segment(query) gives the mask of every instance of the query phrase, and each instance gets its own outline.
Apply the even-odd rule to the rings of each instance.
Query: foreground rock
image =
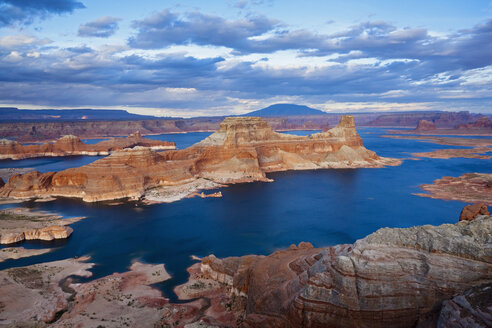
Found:
[[[426,226],[403,229],[382,229],[353,244],[324,248],[314,248],[308,243],[292,246],[287,250],[278,251],[268,256],[249,256],[221,259],[210,256],[201,261],[202,285],[207,284],[207,279],[227,285],[230,305],[242,327],[396,327],[435,326],[443,302],[473,287],[492,283],[492,216],[481,216],[474,220],[439,226]],[[456,318],[464,326],[467,321]],[[199,285],[200,278],[193,283]],[[449,313],[441,316],[449,317]]]
[[[153,265],[134,262],[128,272],[114,274],[85,283],[74,283],[72,276],[90,276],[88,270],[93,264],[83,263],[86,259],[59,261],[0,271],[0,324],[21,327],[43,327],[46,322],[55,327],[292,327],[433,327],[439,323],[440,327],[490,326],[490,286],[492,282],[492,217],[482,215],[473,220],[438,226],[425,226],[402,229],[383,228],[351,245],[315,248],[309,243],[301,243],[267,256],[252,255],[219,259],[211,254],[189,268],[190,278],[188,282],[174,289],[178,297],[189,302],[173,304],[151,285],[170,279],[163,265]]]
[[[136,147],[130,150],[117,151],[109,156],[82,167],[69,169],[59,172],[40,173],[36,171],[21,175],[13,175],[0,191],[0,197],[20,199],[55,196],[76,197],[90,202],[123,198],[139,199],[147,192],[151,192],[153,202],[160,197],[153,197],[159,194],[158,188],[167,188],[166,194],[172,194],[172,188],[188,184],[196,184],[199,179],[204,179],[216,185],[257,181],[270,181],[264,173],[288,170],[300,170],[330,168],[354,168],[367,167],[372,168],[401,164],[400,160],[380,157],[375,153],[365,148],[360,137],[356,132],[353,116],[343,116],[336,127],[327,131],[309,136],[298,136],[276,133],[261,118],[247,117],[227,118],[220,126],[219,130],[202,141],[184,150],[157,153],[147,148]],[[188,195],[194,193],[196,189],[183,194]]]
[[[137,133],[128,136],[127,138],[113,138],[93,144],[85,144],[78,137],[71,135],[64,136],[53,143],[36,144],[28,145],[23,145],[15,141],[4,139],[0,139],[0,159],[11,159],[15,160],[28,158],[41,157],[49,157],[79,155],[88,155],[92,156],[103,155],[107,155],[114,151],[140,146],[149,148],[155,150],[164,150],[175,149],[174,142],[159,141],[143,138],[138,131]]]
[[[461,221],[465,220],[470,221],[474,220],[477,216],[484,215],[490,215],[490,214],[486,205],[487,204],[481,203],[475,203],[477,204],[469,205],[465,206],[462,211],[460,215],[459,221]]]
[[[478,173],[467,173],[459,177],[445,177],[436,180],[431,184],[424,184],[419,187],[428,193],[416,193],[415,195],[425,197],[449,200],[456,200],[471,203],[476,203],[481,202],[492,206],[492,174]]]
[[[10,244],[19,242],[25,240],[39,240],[50,241],[56,239],[64,239],[69,237],[72,233],[73,229],[67,226],[82,219],[81,217],[77,218],[70,218],[64,219],[60,216],[49,213],[41,212],[33,212],[25,208],[16,208],[14,209],[8,209],[0,210],[0,244]]]
[[[463,293],[443,302],[443,306],[439,316],[438,327],[447,328],[466,328],[470,327],[483,328],[492,327],[492,307],[491,303],[492,297],[492,284],[485,284],[485,285],[474,287],[468,290]]]
[[[93,267],[93,264],[82,262],[88,258],[82,258],[75,260],[73,259],[39,264],[26,267],[13,268],[0,271],[0,325],[4,325],[15,324],[19,327],[28,327],[32,325],[46,323],[53,321],[62,313],[67,310],[71,294],[71,290],[64,284],[69,276],[75,275],[87,277],[92,274],[87,270]]]

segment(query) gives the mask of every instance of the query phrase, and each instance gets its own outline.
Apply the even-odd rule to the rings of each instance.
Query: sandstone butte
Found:
[[[82,198],[89,202],[124,198],[139,199],[148,191],[161,187],[169,187],[178,186],[201,179],[222,184],[239,183],[257,181],[270,181],[264,173],[288,170],[300,170],[330,168],[354,168],[369,167],[374,168],[401,164],[401,160],[379,157],[376,153],[365,148],[361,138],[357,133],[353,117],[348,115],[342,117],[335,128],[308,136],[297,136],[274,132],[267,123],[259,118],[251,117],[231,117],[224,120],[217,131],[202,141],[186,149],[162,152],[155,152],[148,148],[136,147],[132,149],[117,151],[106,157],[83,167],[67,169],[63,171],[42,173],[35,171],[20,175],[12,175],[0,192],[0,197],[20,199],[55,196]]]
[[[139,132],[130,135],[126,138],[113,138],[93,144],[85,144],[78,137],[71,135],[64,136],[52,143],[37,144],[27,145],[23,145],[15,141],[4,139],[0,139],[0,159],[11,159],[15,160],[27,158],[40,157],[68,156],[71,155],[89,155],[93,156],[102,155],[107,155],[114,151],[138,146],[147,147],[154,150],[164,150],[175,149],[175,144],[172,142],[160,141],[143,138]]]

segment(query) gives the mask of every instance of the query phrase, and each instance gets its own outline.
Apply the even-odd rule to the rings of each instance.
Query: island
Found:
[[[480,173],[466,173],[459,177],[451,177],[447,176],[436,180],[431,184],[424,184],[419,187],[427,193],[416,193],[415,195],[425,197],[449,200],[456,200],[466,202],[482,202],[489,205],[492,205],[492,174]]]
[[[274,132],[268,123],[257,117],[231,117],[224,120],[217,131],[198,143],[186,149],[157,152],[145,147],[137,147],[115,151],[108,156],[81,167],[68,169],[58,172],[41,173],[37,171],[11,176],[7,183],[0,189],[0,197],[11,199],[24,199],[54,197],[74,197],[90,202],[127,198],[135,200],[145,199],[147,194],[152,201],[168,201],[170,193],[176,200],[194,193],[201,189],[213,189],[225,184],[241,183],[257,181],[271,181],[265,173],[289,170],[305,170],[339,168],[377,168],[400,165],[401,161],[397,159],[380,157],[376,153],[365,148],[361,139],[356,130],[353,116],[347,115],[341,117],[339,124],[334,128],[307,136],[299,136]]]

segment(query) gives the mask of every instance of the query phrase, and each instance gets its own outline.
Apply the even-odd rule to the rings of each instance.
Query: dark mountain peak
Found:
[[[326,115],[326,113],[320,110],[312,108],[307,106],[294,104],[287,104],[281,103],[283,104],[275,104],[259,110],[253,111],[249,113],[242,115],[243,116],[273,117],[276,116],[295,116],[318,115]]]

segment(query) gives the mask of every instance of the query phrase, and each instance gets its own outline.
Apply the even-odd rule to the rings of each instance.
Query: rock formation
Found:
[[[484,116],[480,118],[475,122],[466,124],[461,124],[457,126],[458,129],[462,129],[466,130],[469,129],[488,130],[486,129],[492,130],[492,122],[486,117]]]
[[[456,304],[468,310],[467,303],[451,299],[454,295],[465,292],[469,288],[492,283],[492,216],[481,216],[474,220],[438,226],[424,226],[401,229],[383,228],[351,245],[342,245],[324,248],[314,248],[308,243],[292,246],[287,250],[278,251],[268,256],[248,256],[219,259],[211,255],[201,260],[201,270],[204,278],[228,285],[231,305],[244,327],[398,327],[435,326],[443,301],[448,300],[441,314],[441,322],[453,315],[465,327],[467,323],[448,311]],[[475,312],[490,311],[479,307]]]
[[[424,120],[420,120],[415,130],[416,131],[422,131],[435,130],[436,128],[435,124],[431,121]]]
[[[461,221],[455,224],[406,228],[383,228],[351,245],[315,248],[310,243],[304,242],[266,256],[252,255],[219,259],[211,254],[189,268],[190,278],[188,282],[175,288],[178,298],[189,302],[172,303],[151,285],[170,279],[163,265],[133,263],[127,272],[114,274],[87,282],[74,283],[73,276],[89,277],[93,263],[84,263],[88,258],[70,259],[4,270],[0,271],[0,325],[12,325],[16,327],[44,327],[45,323],[52,327],[120,327],[124,326],[163,327],[338,327],[489,327],[491,322],[490,296],[492,289],[492,216],[481,215],[472,221]]]
[[[442,328],[467,328],[471,327],[478,328],[485,328],[492,327],[492,307],[491,303],[492,297],[492,284],[485,284],[485,285],[474,287],[468,290],[463,293],[443,302],[443,306],[440,312],[437,327]]]
[[[452,200],[457,200],[469,203],[476,203],[480,202],[488,205],[492,205],[492,174],[478,173],[466,173],[459,177],[451,177],[447,176],[436,180],[431,184],[424,184],[419,187],[428,193],[418,193],[414,195],[425,197]]]
[[[402,131],[404,130],[396,130],[388,131],[389,133],[400,134],[408,134],[451,135],[492,135],[492,123],[488,117],[481,116],[475,121],[470,120],[474,116],[470,116],[465,120],[450,115],[447,119],[440,118],[439,120],[433,119],[432,121],[424,120],[420,120],[416,128],[412,130]]]
[[[477,204],[470,205],[466,205],[463,209],[460,215],[459,221],[468,220],[466,221],[471,221],[480,215],[490,215],[486,204],[482,203],[475,203]]]
[[[168,188],[185,184],[202,179],[219,184],[239,183],[257,181],[270,181],[264,173],[275,171],[336,168],[382,167],[386,165],[401,165],[401,160],[380,157],[363,146],[362,140],[356,131],[353,116],[343,116],[336,127],[325,132],[314,134],[308,137],[276,133],[261,118],[247,117],[236,117],[224,119],[217,131],[202,141],[186,149],[159,153],[146,148],[138,147],[114,152],[109,156],[82,167],[56,172],[40,173],[36,171],[21,175],[13,175],[0,191],[0,196],[20,199],[37,197],[60,196],[81,198],[85,201],[101,201],[128,197],[134,199],[139,199],[146,191],[161,187]]]
[[[10,244],[19,242],[25,240],[38,240],[51,241],[55,239],[64,239],[69,237],[72,233],[73,229],[67,226],[83,218],[74,218],[64,219],[60,216],[48,213],[40,212],[33,212],[25,208],[16,208],[14,209],[5,209],[0,211],[0,244]]]
[[[107,155],[111,152],[128,148],[132,148],[138,146],[147,147],[154,150],[162,150],[175,149],[174,142],[159,141],[143,138],[139,132],[130,135],[126,138],[113,138],[94,144],[85,144],[78,137],[71,135],[64,136],[53,143],[36,144],[28,145],[23,145],[15,141],[0,139],[0,159],[11,159],[15,160],[27,158],[78,155],[90,155],[94,156],[101,155]]]

